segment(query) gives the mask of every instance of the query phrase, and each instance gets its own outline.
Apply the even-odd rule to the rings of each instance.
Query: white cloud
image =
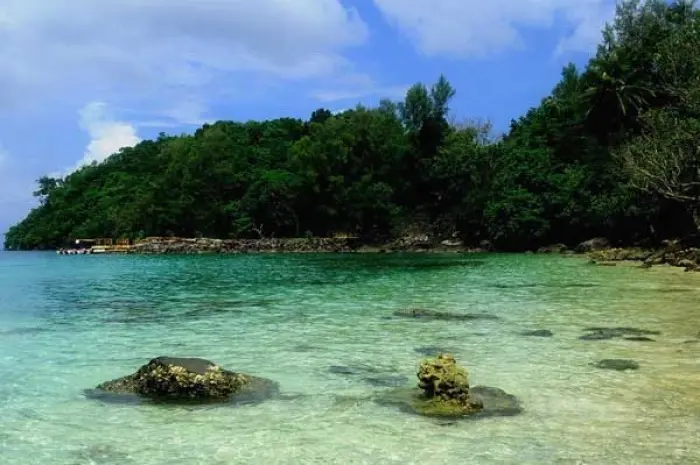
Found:
[[[354,9],[345,8],[339,0],[68,0],[48,3],[43,0],[3,0],[0,4],[0,96],[0,105],[7,107],[71,98],[89,99],[119,95],[121,100],[141,101],[157,94],[169,99],[186,100],[202,89],[211,90],[211,84],[231,73],[273,76],[277,78],[297,79],[328,75],[349,65],[342,53],[345,48],[363,43],[368,35],[367,27]],[[150,102],[155,108],[165,102]]]
[[[360,73],[351,73],[332,80],[327,80],[328,86],[314,90],[311,94],[314,98],[323,102],[333,102],[347,100],[359,100],[366,97],[372,97],[396,99],[404,96],[408,86],[389,86],[376,83],[370,76]]]
[[[522,29],[548,29],[562,24],[572,32],[563,37],[559,46],[558,51],[590,51],[601,37],[601,29],[605,21],[611,18],[614,11],[615,0],[434,0],[427,2],[420,0],[373,0],[388,21],[409,37],[425,55],[446,55],[456,57],[480,57],[523,46]]]
[[[67,170],[63,173],[54,173],[50,176],[63,177],[86,165],[96,162],[101,162],[124,147],[132,147],[141,141],[137,134],[135,127],[130,123],[116,120],[108,113],[106,104],[102,102],[90,102],[79,111],[79,126],[91,137],[82,158],[73,168]]]

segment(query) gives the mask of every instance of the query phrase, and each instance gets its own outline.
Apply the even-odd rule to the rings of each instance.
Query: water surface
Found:
[[[499,255],[382,255],[112,256],[61,256],[43,253],[0,253],[0,461],[3,465],[302,464],[677,464],[700,463],[700,338],[700,275],[675,270],[593,266],[580,259],[551,256]],[[111,404],[84,398],[83,389],[133,371],[153,357],[163,355],[205,357],[230,368],[279,381],[283,397],[257,405],[239,407],[176,408]],[[371,400],[386,389],[371,379],[381,378],[414,382],[421,347],[447,347],[467,366],[472,384],[497,386],[519,397],[525,410],[520,416],[451,423],[412,416]],[[652,342],[622,340],[580,341],[586,327],[635,327],[662,333]],[[499,319],[433,321],[393,318],[392,312],[408,307],[491,315]],[[597,369],[592,364],[611,357],[638,361],[640,370],[624,372]],[[523,330],[552,330],[552,338],[521,336]]]

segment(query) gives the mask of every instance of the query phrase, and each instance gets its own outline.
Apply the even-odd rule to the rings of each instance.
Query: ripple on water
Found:
[[[6,254],[0,260],[0,306],[0,461],[1,465],[154,464],[341,464],[386,463],[573,464],[578,463],[646,465],[700,463],[700,420],[698,344],[683,344],[696,338],[698,276],[669,270],[589,267],[584,261],[552,256],[486,255],[353,255],[157,257],[58,257],[54,254]],[[155,356],[205,357],[231,369],[278,381],[282,394],[262,403],[231,408],[167,408],[161,405],[106,403],[84,398],[83,390],[131,372]],[[496,386],[518,398],[524,410],[518,415],[462,423],[419,417],[374,402],[379,394],[413,384],[420,358],[445,348],[467,367],[472,385]],[[380,319],[399,309],[428,308],[439,312],[495,315],[499,320],[417,321],[411,318]],[[599,341],[579,341],[585,330],[632,328],[660,334],[630,333]],[[595,368],[602,360],[632,360],[640,369],[623,371]],[[550,330],[556,337],[522,337],[522,331]],[[349,372],[330,372],[330,366],[345,366]]]

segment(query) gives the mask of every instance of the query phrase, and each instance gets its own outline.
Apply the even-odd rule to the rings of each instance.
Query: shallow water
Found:
[[[0,465],[304,464],[677,464],[700,463],[700,341],[693,343],[700,330],[700,275],[669,269],[643,270],[631,267],[595,267],[578,258],[514,255],[301,255],[156,257],[72,256],[38,253],[0,253]],[[158,355],[206,357],[228,368],[278,380],[283,396],[261,404],[238,407],[172,407],[105,403],[84,397],[83,389],[136,370],[141,364]],[[413,384],[420,355],[416,348],[449,347],[468,368],[472,384],[499,387],[521,399],[524,411],[520,416],[449,422],[418,417],[375,403],[371,397],[388,389],[364,378],[408,379]],[[662,332],[651,342],[613,340],[580,341],[586,327],[631,327]],[[431,321],[391,317],[394,311],[410,307],[499,316],[499,320]],[[623,372],[594,368],[596,361],[614,358],[638,361],[640,370]],[[540,328],[553,331],[553,338],[525,337],[519,333]]]

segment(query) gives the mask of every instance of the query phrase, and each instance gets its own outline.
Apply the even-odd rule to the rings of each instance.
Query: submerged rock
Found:
[[[362,373],[360,372],[362,371],[346,366],[334,366],[336,365],[328,367],[328,372],[330,373],[337,374],[350,375],[354,375]]]
[[[631,336],[629,337],[624,337],[624,340],[642,342],[655,342],[655,340],[646,336]]]
[[[501,415],[514,415],[521,412],[519,401],[513,396],[497,388],[483,387],[470,388],[467,372],[451,355],[442,354],[433,359],[426,359],[421,363],[417,375],[419,382],[417,387],[402,387],[387,392],[374,399],[379,404],[397,407],[402,411],[423,416],[446,418],[480,418]]]
[[[639,364],[633,360],[619,359],[604,359],[595,364],[596,368],[604,369],[620,371],[632,370],[636,370],[639,368]]]
[[[410,318],[430,320],[459,321],[484,320],[495,320],[500,319],[496,316],[487,314],[464,314],[449,312],[445,312],[427,309],[413,308],[394,311],[393,315],[396,317]]]
[[[436,356],[442,353],[452,352],[453,351],[437,346],[425,346],[421,347],[418,347],[413,350],[421,355],[428,356]]]
[[[591,327],[584,330],[589,333],[579,337],[580,340],[608,340],[627,336],[634,337],[640,337],[652,335],[660,335],[660,331],[653,331],[630,327],[613,327],[609,328],[603,327]]]
[[[554,336],[553,332],[549,330],[543,329],[538,329],[540,330],[536,330],[524,331],[520,333],[521,336],[532,337],[542,337],[549,338]]]
[[[180,401],[193,402],[222,401],[250,402],[261,400],[270,397],[278,392],[278,385],[269,380],[226,370],[208,360],[197,358],[158,357],[153,359],[139,369],[136,373],[103,383],[85,393],[89,396],[106,400],[128,400],[131,395],[162,402],[176,402]]]
[[[499,388],[486,386],[472,386],[470,390],[470,395],[474,403],[482,407],[477,410],[473,410],[465,414],[461,408],[440,408],[426,399],[420,388],[402,387],[390,390],[374,399],[377,404],[396,408],[403,412],[421,416],[444,418],[467,419],[479,419],[493,417],[505,417],[518,415],[523,411],[520,401],[514,396]]]
[[[367,377],[363,378],[364,381],[373,386],[382,387],[398,387],[406,385],[409,381],[408,377],[401,375],[388,375],[380,375]]]

